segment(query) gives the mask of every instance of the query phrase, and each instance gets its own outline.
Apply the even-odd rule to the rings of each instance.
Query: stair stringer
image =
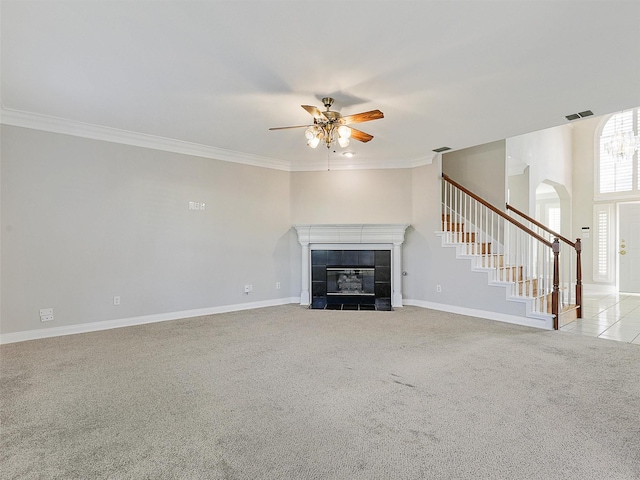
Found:
[[[528,325],[537,328],[548,329],[553,329],[553,315],[534,311],[534,302],[538,300],[534,297],[517,296],[511,293],[514,287],[515,282],[500,280],[497,277],[497,268],[493,267],[481,266],[482,255],[468,253],[468,244],[459,242],[447,242],[446,238],[452,232],[436,231],[436,235],[441,237],[441,241],[442,247],[454,248],[456,252],[456,259],[461,260],[470,260],[470,272],[486,273],[487,277],[487,285],[491,287],[503,288],[505,291],[505,301],[516,302],[524,305],[526,321],[518,324]]]

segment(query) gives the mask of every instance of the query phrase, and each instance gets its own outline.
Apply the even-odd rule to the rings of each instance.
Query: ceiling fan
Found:
[[[326,96],[322,101],[327,111],[320,111],[316,106],[302,105],[303,108],[314,117],[314,123],[309,125],[305,125],[282,127],[273,127],[268,130],[278,130],[298,128],[306,128],[305,135],[307,139],[307,144],[312,148],[316,148],[322,140],[328,149],[337,141],[340,146],[344,148],[349,145],[350,138],[366,143],[373,139],[373,136],[349,126],[348,125],[384,118],[384,114],[378,109],[346,116],[342,116],[339,112],[329,110],[335,99]]]

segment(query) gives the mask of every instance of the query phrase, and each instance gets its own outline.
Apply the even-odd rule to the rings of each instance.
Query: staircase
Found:
[[[582,288],[580,277],[580,242],[573,243],[546,228],[516,209],[508,208],[524,220],[516,220],[443,174],[442,205],[442,229],[438,233],[442,238],[443,247],[455,248],[457,258],[471,259],[471,271],[486,271],[489,284],[506,288],[506,300],[526,303],[526,316],[544,321],[555,329],[581,316],[580,307]],[[577,272],[573,281],[572,249],[576,251]]]

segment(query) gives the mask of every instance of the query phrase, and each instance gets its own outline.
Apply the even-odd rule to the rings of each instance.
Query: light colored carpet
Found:
[[[316,479],[640,479],[640,348],[636,345],[557,332],[544,331],[411,307],[389,312],[344,312],[309,310],[291,305],[6,345],[1,347],[1,478],[92,478]]]

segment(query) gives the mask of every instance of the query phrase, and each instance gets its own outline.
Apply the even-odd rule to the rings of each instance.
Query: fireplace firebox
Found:
[[[312,279],[312,297],[311,308],[318,309],[364,310],[391,310],[391,252],[387,250],[312,250],[311,255]]]

